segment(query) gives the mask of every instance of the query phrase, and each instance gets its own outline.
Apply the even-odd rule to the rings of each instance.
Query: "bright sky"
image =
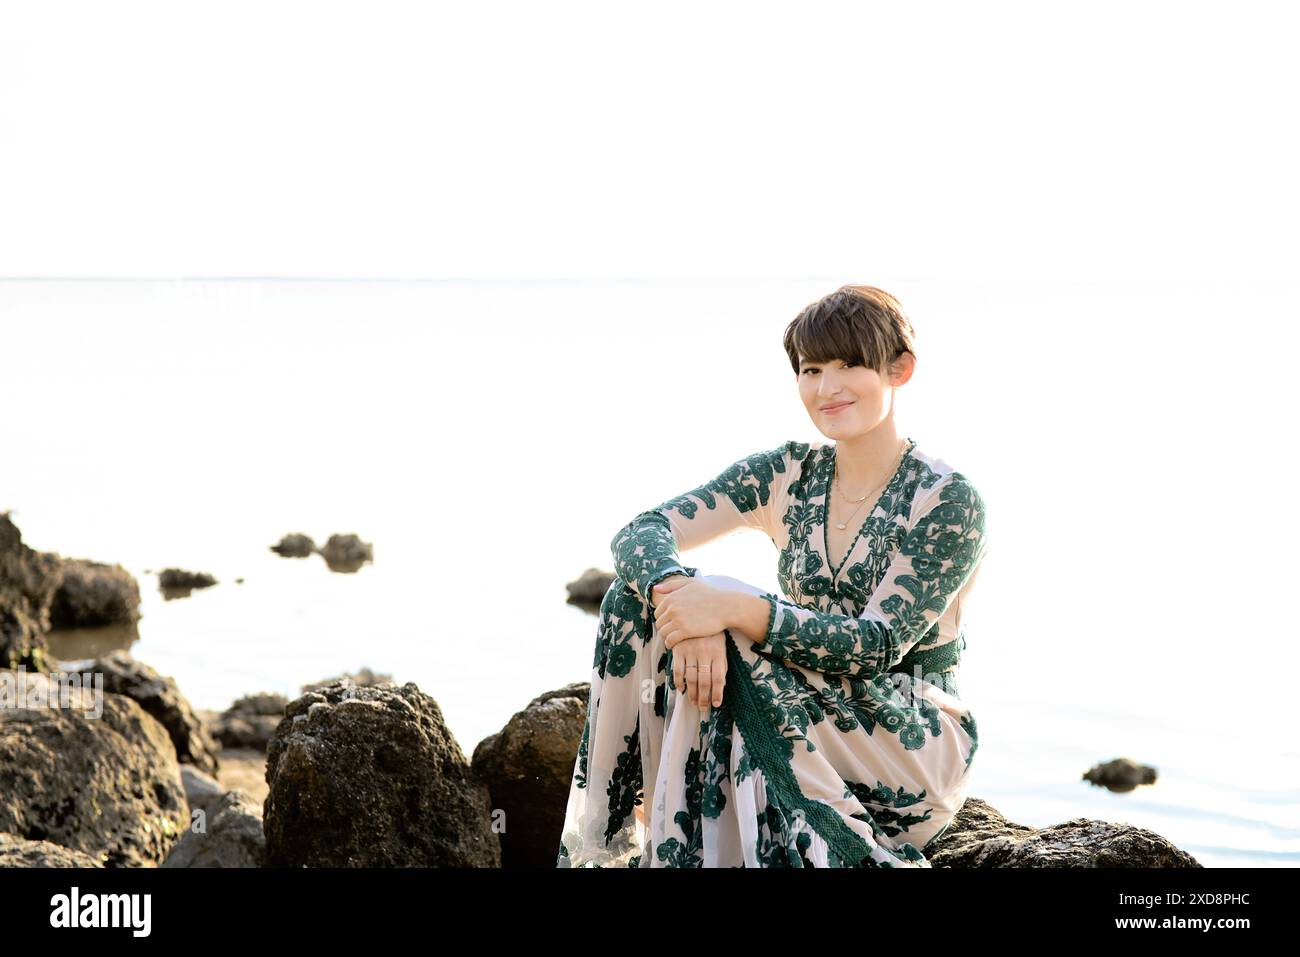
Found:
[[[898,279],[991,278],[1287,278],[1300,258],[1295,95],[1300,79],[1287,5],[1244,2],[933,3],[499,2],[70,2],[0,2],[0,276],[647,277]]]

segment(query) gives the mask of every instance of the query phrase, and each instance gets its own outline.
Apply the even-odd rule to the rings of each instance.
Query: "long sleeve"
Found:
[[[772,604],[765,639],[757,648],[800,666],[828,674],[843,673],[869,679],[890,670],[936,624],[973,575],[987,551],[986,506],[975,488],[959,473],[950,473],[914,504],[911,529],[901,543],[898,552],[859,618],[806,609],[770,593],[762,595]]]
[[[710,481],[637,515],[614,536],[611,545],[615,571],[648,605],[653,585],[674,574],[686,574],[677,551],[698,547],[734,530],[747,527],[760,529],[772,537],[778,515],[774,511],[788,490],[793,466],[808,454],[809,444],[789,441],[778,448],[750,455],[732,464]]]

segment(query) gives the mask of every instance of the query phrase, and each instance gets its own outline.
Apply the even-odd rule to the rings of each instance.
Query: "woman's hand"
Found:
[[[680,691],[686,694],[688,700],[702,710],[722,703],[727,667],[725,634],[720,632],[709,636],[681,640],[673,654],[673,684]]]
[[[727,616],[729,592],[689,578],[670,578],[656,585],[652,592],[657,596],[653,609],[655,625],[664,639],[666,649],[672,649],[679,643],[688,639],[716,636],[730,626]]]

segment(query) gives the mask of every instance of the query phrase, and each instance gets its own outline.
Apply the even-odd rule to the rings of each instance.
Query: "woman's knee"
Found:
[[[647,610],[645,604],[632,587],[621,577],[615,576],[606,591],[601,603],[600,610],[601,616],[618,620],[639,622],[645,618]]]

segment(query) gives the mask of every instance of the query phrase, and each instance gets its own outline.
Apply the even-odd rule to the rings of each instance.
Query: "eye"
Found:
[[[845,368],[849,368],[856,367],[862,364],[855,360],[841,360]],[[812,372],[818,371],[818,367],[814,366],[808,366],[803,370],[804,374]]]

